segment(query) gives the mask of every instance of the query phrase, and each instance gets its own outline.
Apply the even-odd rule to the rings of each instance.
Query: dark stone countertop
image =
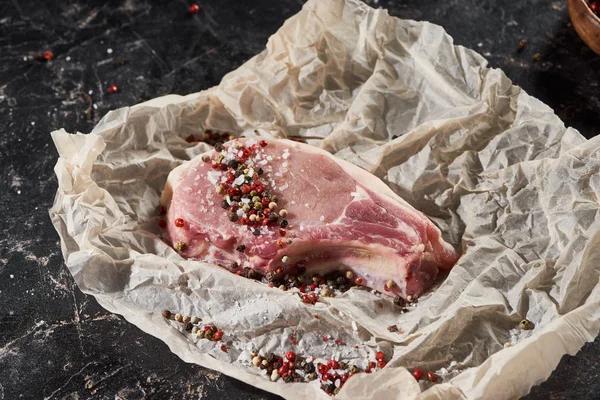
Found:
[[[198,366],[186,364],[171,353],[165,344],[101,308],[92,297],[81,294],[63,263],[58,238],[47,216],[58,184],[52,172],[57,156],[48,132],[64,126],[69,132],[89,132],[107,111],[169,93],[188,94],[216,85],[223,76],[263,49],[269,36],[304,3],[298,0],[207,0],[200,2],[201,12],[192,17],[187,13],[188,1],[152,2],[148,0],[102,1],[46,2],[38,0],[22,1],[0,1],[0,210],[0,399],[37,398],[190,398],[273,399],[277,397]],[[444,26],[457,43],[477,50],[532,95],[549,104],[564,121],[591,138],[600,130],[600,59],[585,46],[570,25],[565,1],[435,0],[380,1],[378,5],[398,17],[430,21]],[[600,340],[595,340],[574,357],[566,356],[548,381],[533,389],[527,399],[600,399]],[[54,51],[54,60],[39,62],[34,55],[48,49]],[[107,94],[106,88],[114,82],[120,89],[116,95]],[[526,48],[517,53],[519,39],[528,39]],[[541,61],[533,62],[535,53],[541,54]]]

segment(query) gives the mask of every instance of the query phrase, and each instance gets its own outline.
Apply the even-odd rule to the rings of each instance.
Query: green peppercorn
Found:
[[[283,219],[279,221],[278,225],[282,228],[286,228],[288,225],[288,221],[284,219]]]
[[[252,202],[254,203],[259,202],[261,202],[261,198],[258,196],[253,196],[252,198]]]
[[[253,190],[250,192],[250,196],[253,197],[257,196],[258,194],[259,193],[255,190]]]
[[[204,334],[204,338],[205,338],[209,340],[211,340],[213,336],[213,331],[211,330],[206,330]]]
[[[317,379],[317,374],[314,372],[312,372],[308,374],[308,379],[311,381],[313,381]]]
[[[255,202],[254,205],[253,209],[254,208],[256,210],[262,210],[262,204],[259,202]]]

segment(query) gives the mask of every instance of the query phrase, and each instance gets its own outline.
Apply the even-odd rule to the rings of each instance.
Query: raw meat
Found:
[[[351,270],[361,284],[391,295],[418,296],[432,284],[440,268],[450,269],[458,258],[457,252],[441,238],[439,230],[430,220],[399,197],[380,180],[362,169],[313,146],[286,140],[236,139],[225,144],[222,152],[212,151],[183,164],[170,173],[161,201],[167,208],[166,237],[184,257],[209,261],[237,272],[249,267],[263,275],[294,273],[305,266],[308,274],[323,274],[337,270]]]

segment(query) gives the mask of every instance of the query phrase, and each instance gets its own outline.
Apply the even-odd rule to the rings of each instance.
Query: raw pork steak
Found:
[[[166,237],[184,257],[206,260],[238,272],[248,267],[266,276],[293,274],[305,267],[309,274],[323,274],[338,270],[350,270],[355,274],[357,282],[383,292],[404,297],[420,295],[435,279],[439,268],[450,269],[458,258],[457,252],[441,238],[440,232],[432,222],[395,194],[380,180],[362,169],[313,146],[285,140],[235,139],[212,151],[197,157],[173,170],[169,176],[161,201],[167,208]]]

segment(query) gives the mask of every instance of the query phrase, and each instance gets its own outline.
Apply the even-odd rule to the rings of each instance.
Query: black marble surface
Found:
[[[270,34],[301,8],[303,0],[205,0],[200,3],[201,11],[193,17],[187,13],[188,1],[153,2],[148,0],[51,2],[38,0],[0,2],[0,399],[121,398],[186,398],[273,399],[277,398],[222,375],[181,361],[170,353],[166,345],[99,307],[94,299],[79,292],[63,263],[58,238],[47,216],[58,184],[52,172],[57,156],[48,132],[63,126],[68,131],[89,132],[107,111],[168,93],[187,94],[213,86],[227,73],[263,49]],[[381,0],[370,4],[387,8],[393,16],[440,23],[459,43],[483,53],[492,66],[502,68],[515,83],[551,106],[564,121],[590,138],[600,132],[600,58],[587,49],[570,25],[565,1],[535,0],[526,1],[474,0]],[[565,357],[549,381],[533,389],[527,399],[600,399],[600,340],[595,340],[574,357]],[[43,50],[54,51],[54,59],[45,63],[36,59]],[[106,90],[109,84],[117,84],[120,92],[110,95]],[[520,38],[529,42],[521,52],[517,51]],[[533,61],[536,52],[542,56],[538,62]]]

